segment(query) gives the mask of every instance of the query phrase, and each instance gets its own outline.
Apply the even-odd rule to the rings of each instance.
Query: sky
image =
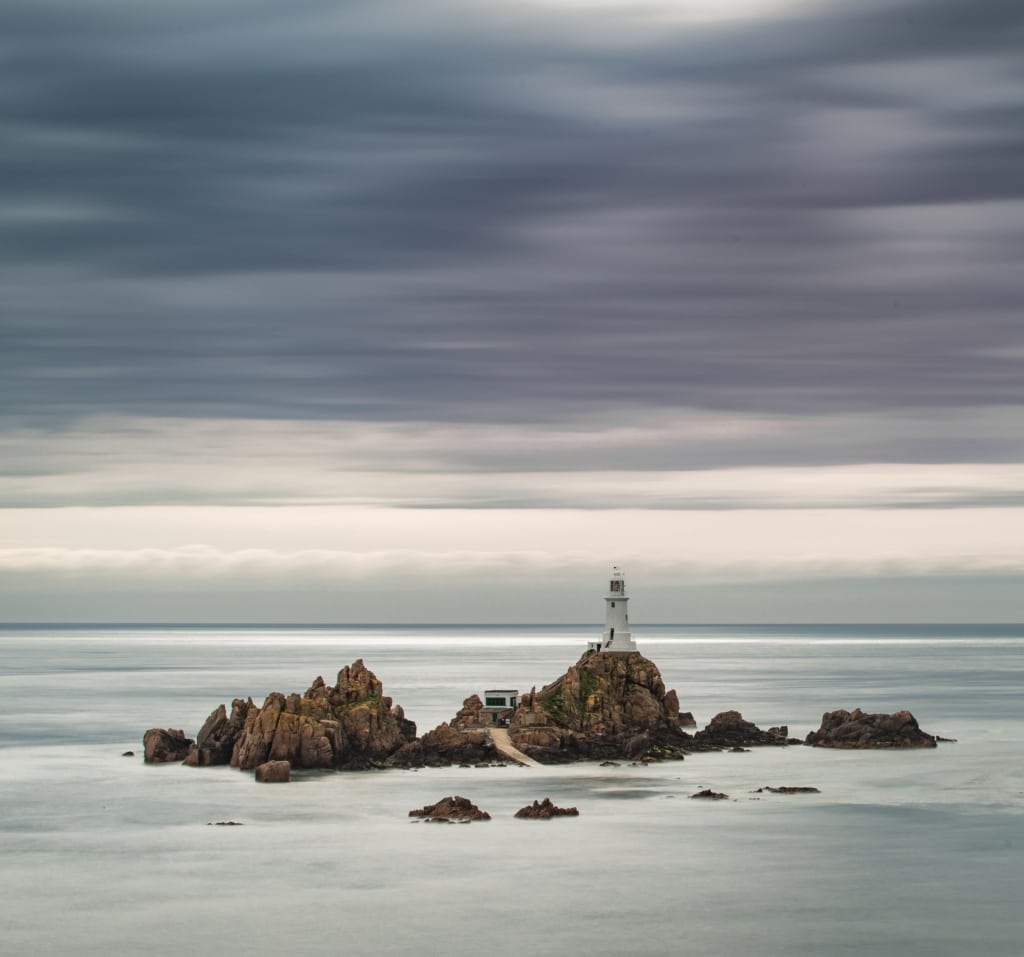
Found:
[[[1024,552],[1024,5],[997,0],[366,0],[5,0],[0,22],[0,621],[412,622],[597,622],[610,566],[626,569],[634,622],[1024,621]]]

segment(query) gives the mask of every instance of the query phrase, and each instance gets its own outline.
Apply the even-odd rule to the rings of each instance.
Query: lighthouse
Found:
[[[612,573],[605,598],[606,611],[604,632],[600,643],[591,643],[598,651],[605,652],[626,653],[638,651],[630,632],[627,609],[628,599],[624,574],[618,567],[613,567]]]

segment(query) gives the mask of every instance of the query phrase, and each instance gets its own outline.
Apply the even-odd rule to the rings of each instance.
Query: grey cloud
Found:
[[[1021,10],[1010,3],[882,3],[759,24],[718,24],[620,40],[614,15],[488,16],[458,4],[236,4],[33,3],[6,3],[0,29],[6,38],[0,204],[0,275],[6,288],[0,404],[38,424],[88,413],[532,421],[613,408],[682,407],[835,413],[1022,403],[1020,365],[992,357],[1020,340],[1011,314],[1022,293],[1017,262],[1022,230],[1006,223],[980,234],[954,215],[940,238],[920,235],[913,207],[1024,200],[1024,123],[980,65],[1020,78]],[[965,435],[948,439],[954,454],[996,459],[1019,453],[1009,429],[980,443]],[[933,89],[876,80],[887,65],[935,63]],[[943,63],[960,62],[957,82],[978,84],[972,106],[942,101]],[[871,453],[884,459],[905,449],[878,441]],[[764,458],[815,454],[774,445]],[[843,457],[865,456],[864,442],[851,437]],[[915,454],[937,459],[938,439]]]

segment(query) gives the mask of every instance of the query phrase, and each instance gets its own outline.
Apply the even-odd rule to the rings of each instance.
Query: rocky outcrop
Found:
[[[230,764],[243,769],[252,769],[270,760],[288,760],[295,769],[327,768],[361,769],[380,765],[404,744],[415,738],[415,724],[405,719],[401,706],[393,706],[390,698],[383,695],[382,684],[360,659],[340,671],[334,686],[328,686],[320,676],[304,694],[285,695],[274,691],[260,708],[250,705],[246,708],[244,724],[233,745]]]
[[[706,727],[694,735],[695,748],[702,750],[715,749],[741,749],[752,746],[783,745],[788,743],[788,728],[784,726],[764,731],[751,722],[744,720],[741,713],[732,709],[715,715]]]
[[[166,729],[153,728],[146,731],[144,735],[144,763],[167,763],[183,761],[194,744],[192,740],[186,737],[184,731],[170,728]]]
[[[484,704],[479,695],[474,694],[464,700],[463,706],[451,721],[451,727],[457,730],[475,729],[485,727],[489,722],[483,715]]]
[[[820,729],[808,734],[804,742],[809,746],[846,749],[902,748],[936,748],[936,738],[920,729],[914,716],[908,711],[901,711],[891,714],[867,714],[858,709],[851,712],[839,710],[823,714]]]
[[[504,763],[504,758],[495,746],[486,730],[480,729],[461,731],[446,722],[421,737],[405,744],[386,761],[387,766],[401,768],[438,767],[455,764],[464,765],[474,765]]]
[[[546,797],[541,801],[534,800],[532,804],[519,809],[515,814],[515,818],[534,819],[549,819],[560,816],[578,816],[579,812],[576,807],[562,808],[554,805],[550,798]]]
[[[583,759],[640,758],[683,758],[690,737],[680,730],[679,700],[674,691],[667,691],[656,665],[638,653],[598,653],[589,651],[561,677],[538,692],[526,694],[510,720],[509,734],[515,747],[541,763],[557,763]]]
[[[262,783],[286,783],[290,781],[291,771],[291,765],[289,761],[283,760],[276,760],[267,762],[256,767],[254,776],[256,781]]]
[[[184,763],[190,766],[205,766],[222,765],[230,763],[235,743],[243,731],[249,713],[255,706],[252,700],[234,699],[230,717],[224,705],[220,705],[208,718],[197,736],[196,742],[189,750]]]
[[[428,821],[459,822],[490,820],[490,814],[480,809],[466,798],[459,796],[449,796],[432,805],[428,805],[422,808],[410,811],[408,816],[423,818]]]

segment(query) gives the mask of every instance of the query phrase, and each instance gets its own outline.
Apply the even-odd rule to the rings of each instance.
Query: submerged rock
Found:
[[[728,795],[720,792],[715,792],[710,789],[704,789],[689,796],[692,799],[723,800],[728,799]]]
[[[562,808],[554,805],[550,798],[546,797],[541,801],[534,800],[532,804],[522,808],[515,813],[515,818],[534,819],[549,819],[559,816],[578,816],[579,812],[576,807]]]
[[[166,729],[153,728],[146,731],[144,735],[144,763],[167,763],[183,761],[194,743],[191,739],[186,737],[184,731],[170,728]]]
[[[901,711],[891,714],[867,714],[858,709],[850,712],[841,709],[823,714],[820,729],[808,734],[804,742],[809,746],[846,749],[900,748],[936,748],[936,738],[920,729],[914,716],[908,711]]]
[[[785,794],[789,795],[794,794],[817,793],[821,793],[819,789],[815,787],[805,786],[782,786],[778,787],[765,786],[751,793],[766,793]]]
[[[490,820],[490,814],[480,809],[466,798],[459,796],[447,796],[436,803],[416,810],[411,810],[408,816],[423,818],[428,821],[462,822],[469,821]]]

